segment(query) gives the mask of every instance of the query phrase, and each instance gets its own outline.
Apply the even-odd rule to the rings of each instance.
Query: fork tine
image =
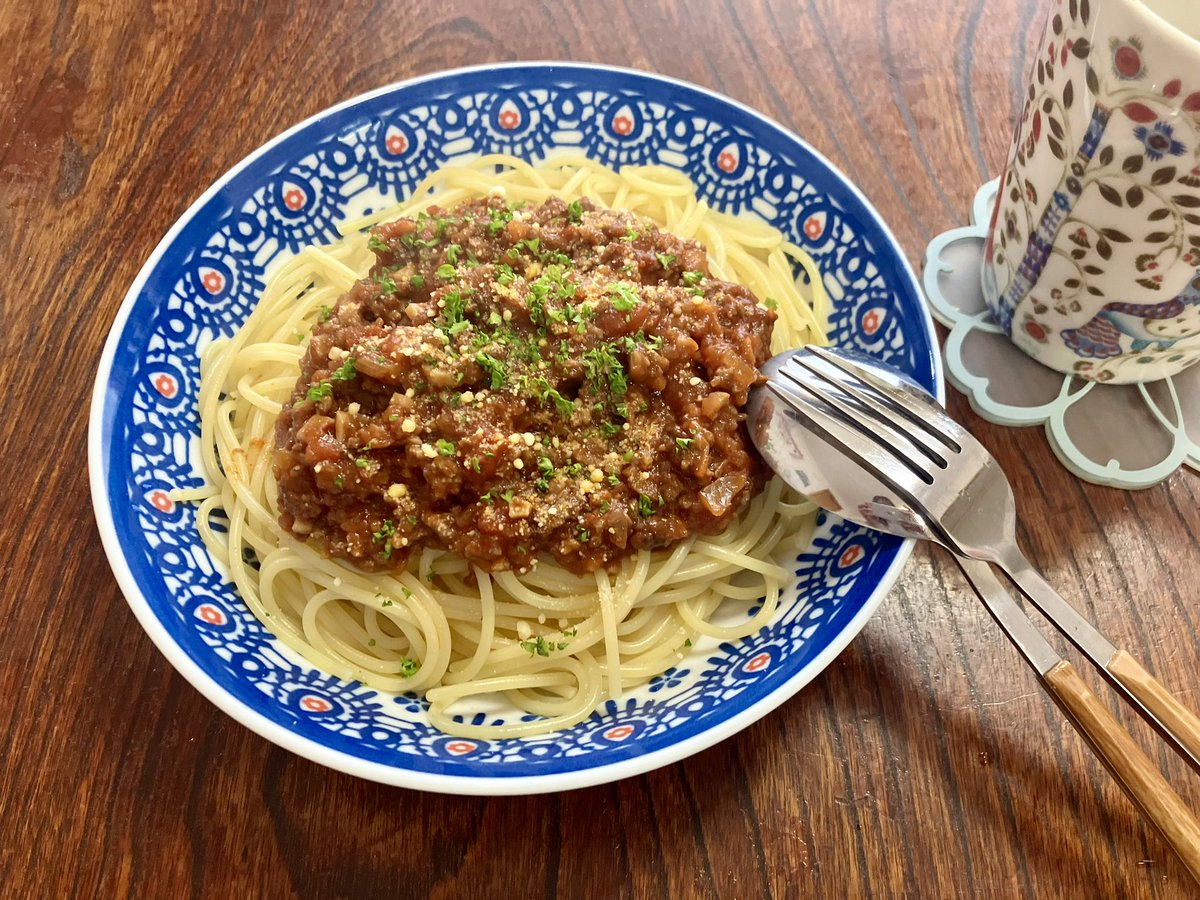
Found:
[[[940,469],[947,469],[948,462],[935,448],[928,445],[907,423],[907,418],[896,413],[893,406],[877,398],[874,392],[861,389],[858,382],[832,374],[823,366],[817,365],[799,355],[794,355],[787,361],[793,368],[799,368],[828,385],[843,392],[859,405],[866,407],[862,414],[856,417],[860,420],[864,417],[885,423],[896,433],[903,436],[912,447]],[[785,369],[780,370],[789,377],[793,376]]]
[[[828,392],[817,391],[800,380],[789,379],[796,387],[792,389],[774,381],[767,381],[768,388],[794,411],[818,434],[869,469],[883,482],[911,492],[917,488],[917,481],[922,489],[933,481],[931,476],[913,461],[889,447],[878,435],[840,407],[839,402]]]
[[[808,379],[799,377],[785,367],[779,370],[780,375],[818,401],[833,410],[846,425],[855,429],[866,440],[876,445],[885,453],[894,458],[927,485],[933,484],[933,476],[915,455],[897,449],[907,445],[917,447],[903,432],[893,429],[888,422],[878,420],[856,408],[854,400],[838,386],[832,388],[822,385],[812,385]]]
[[[891,405],[896,411],[954,452],[961,452],[962,448],[960,442],[967,433],[931,396],[917,395],[915,390],[898,387],[883,380],[866,368],[840,355],[810,344],[803,349],[867,386]]]

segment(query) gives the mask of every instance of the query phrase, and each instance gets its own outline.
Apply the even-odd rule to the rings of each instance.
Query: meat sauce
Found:
[[[451,550],[487,570],[527,570],[543,550],[576,574],[610,567],[637,550],[665,547],[690,535],[722,531],[764,485],[765,471],[746,434],[741,410],[767,356],[775,315],[742,286],[710,277],[703,247],[665,232],[641,216],[555,199],[517,209],[494,196],[376,226],[369,237],[376,264],[315,324],[294,393],[277,420],[273,459],[283,526],[300,539],[311,539],[326,553],[370,570],[402,567],[411,552],[427,546]]]

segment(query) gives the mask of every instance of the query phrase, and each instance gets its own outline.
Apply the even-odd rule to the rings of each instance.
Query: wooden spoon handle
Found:
[[[1200,717],[1185,706],[1127,652],[1121,648],[1112,656],[1106,667],[1107,672],[1152,713],[1194,757],[1200,758]]]
[[[1153,824],[1196,881],[1200,884],[1200,825],[1159,771],[1110,712],[1089,689],[1069,662],[1064,660],[1057,663],[1042,676],[1043,681],[1079,731],[1149,822]]]

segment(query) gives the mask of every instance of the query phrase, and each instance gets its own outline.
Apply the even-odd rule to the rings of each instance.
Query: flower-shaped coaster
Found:
[[[1042,424],[1055,454],[1069,470],[1086,481],[1124,488],[1145,488],[1164,480],[1183,464],[1200,470],[1200,364],[1168,379],[1145,384],[1113,385],[1087,381],[1049,369],[1019,350],[994,322],[984,300],[979,278],[987,227],[997,195],[998,179],[981,186],[973,202],[970,225],[939,234],[926,249],[922,284],[933,316],[952,330],[944,346],[947,378],[968,397],[973,408],[987,420],[1012,427]]]

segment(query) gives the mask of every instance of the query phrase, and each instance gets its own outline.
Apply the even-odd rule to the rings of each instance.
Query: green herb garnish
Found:
[[[481,367],[490,379],[490,386],[492,390],[497,390],[503,387],[506,379],[506,373],[503,362],[484,352],[478,352],[474,358],[477,365]]]
[[[346,381],[353,380],[357,375],[354,358],[348,357],[339,368],[333,371],[330,376],[330,379],[336,381]]]
[[[385,520],[382,526],[372,534],[372,539],[374,543],[383,543],[382,553],[383,559],[389,559],[394,548],[391,539],[395,532],[395,527],[391,520]]]
[[[614,308],[622,312],[627,312],[631,310],[637,305],[639,298],[636,289],[631,285],[625,282],[617,282],[609,287],[610,300]]]

